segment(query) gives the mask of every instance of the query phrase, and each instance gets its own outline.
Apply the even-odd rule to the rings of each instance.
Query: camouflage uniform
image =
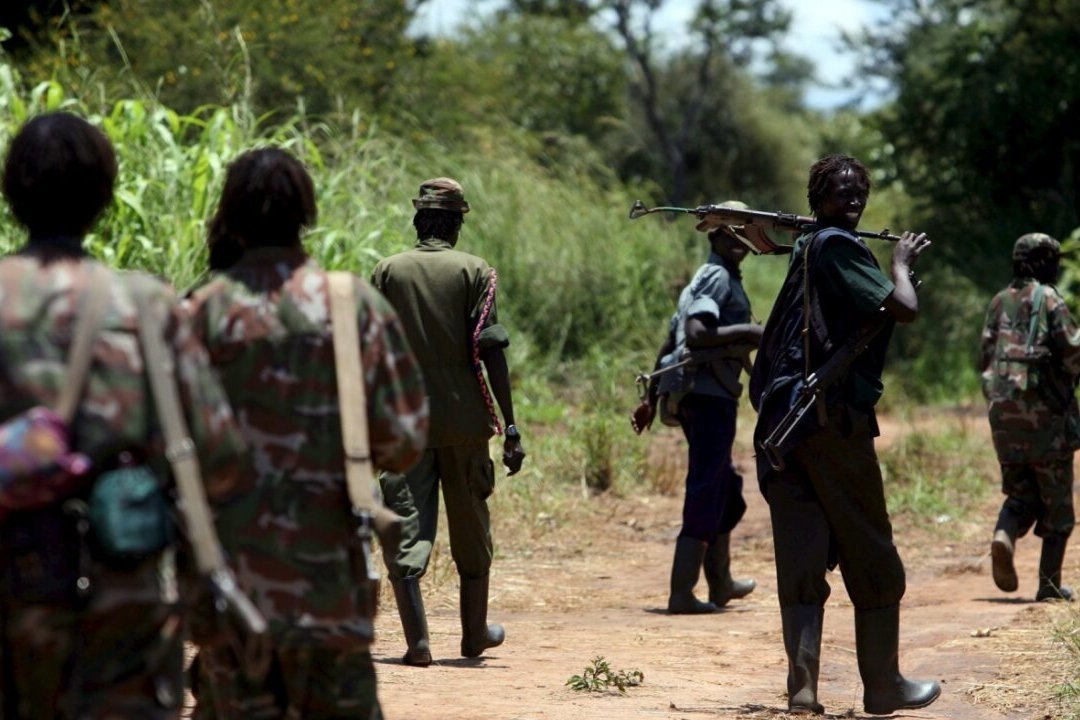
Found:
[[[1080,411],[1073,391],[1080,372],[1080,330],[1056,288],[1030,277],[1017,277],[990,302],[982,334],[980,364],[983,391],[988,403],[993,442],[1002,472],[1002,491],[1006,496],[996,528],[1008,537],[1008,542],[991,550],[996,554],[995,580],[1006,590],[1015,590],[1015,575],[1003,563],[1011,566],[1012,543],[1034,526],[1035,536],[1064,543],[1075,524],[1073,501],[1073,454],[1080,445]],[[1034,233],[1020,237],[1014,249],[1014,260],[1022,260],[1034,248],[1042,247],[1056,255],[1060,250],[1057,241],[1047,235]]]
[[[238,578],[269,622],[275,650],[274,666],[267,680],[253,684],[240,677],[227,652],[203,649],[199,717],[289,718],[379,718],[371,653],[372,617],[358,589],[350,554],[350,506],[345,479],[326,274],[298,248],[265,247],[248,250],[236,265],[194,292],[185,306],[223,382],[253,454],[252,490],[218,512],[218,526],[235,562]],[[368,406],[370,444],[375,466],[400,472],[413,465],[425,445],[428,417],[423,382],[393,309],[360,278],[355,284]]]
[[[3,521],[4,718],[177,718],[182,700],[182,623],[176,548],[170,548],[132,567],[117,565],[95,555],[91,545],[81,540],[67,514],[56,503],[39,510],[10,512]],[[63,248],[30,247],[0,261],[0,418],[7,419],[35,405],[57,401],[76,319],[93,263],[76,244]],[[110,278],[107,304],[93,350],[93,360],[73,427],[74,448],[90,456],[98,470],[114,467],[121,452],[154,466],[164,478],[168,472],[137,335],[138,302],[132,295],[133,276],[99,269]],[[206,353],[184,322],[174,316],[163,331],[176,359],[179,390],[213,500],[234,490],[243,444],[224,396],[207,363]],[[174,304],[173,292],[163,283],[140,277],[153,291],[152,301]],[[88,569],[92,590],[87,598],[75,595],[75,578]]]

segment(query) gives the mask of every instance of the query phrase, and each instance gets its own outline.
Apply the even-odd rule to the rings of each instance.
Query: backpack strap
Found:
[[[1037,336],[1040,322],[1044,313],[1045,297],[1045,286],[1041,283],[1037,283],[1033,296],[1032,310],[1029,322],[1029,328],[1026,343],[1026,350],[1029,356],[1032,354]]]
[[[88,287],[81,295],[82,309],[78,316],[61,392],[55,410],[65,423],[70,425],[74,418],[92,359],[94,341],[100,329],[111,285],[107,269],[96,263],[91,263],[87,276]]]

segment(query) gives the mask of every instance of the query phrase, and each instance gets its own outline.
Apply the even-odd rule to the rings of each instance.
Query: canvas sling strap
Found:
[[[204,487],[196,447],[190,436],[182,410],[175,378],[175,364],[162,336],[166,320],[166,309],[160,301],[155,301],[147,277],[133,275],[129,277],[136,290],[139,335],[158,417],[166,444],[165,455],[171,466],[179,498],[178,505],[199,574],[209,582],[217,611],[237,626],[240,640],[234,639],[234,647],[248,677],[260,677],[268,668],[271,657],[266,620],[238,585],[222,549]]]
[[[401,519],[377,501],[373,491],[374,477],[368,432],[366,391],[363,375],[355,293],[355,277],[347,272],[327,272],[339,406],[345,461],[346,481],[350,500],[355,509],[370,514],[375,531],[383,545],[396,547],[400,531]]]
[[[65,424],[70,425],[74,418],[92,359],[92,352],[94,340],[99,330],[106,306],[111,285],[106,268],[92,263],[88,275],[88,288],[85,292],[84,305],[77,321],[62,388],[55,410]]]

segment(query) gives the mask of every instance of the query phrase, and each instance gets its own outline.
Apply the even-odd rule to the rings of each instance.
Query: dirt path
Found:
[[[375,653],[383,708],[389,720],[671,719],[784,717],[786,664],[781,638],[768,511],[756,488],[749,457],[743,457],[748,512],[732,538],[735,575],[757,579],[757,591],[723,612],[707,616],[671,616],[665,613],[668,574],[680,510],[679,497],[598,498],[591,529],[575,528],[584,544],[553,542],[513,556],[499,556],[493,569],[491,618],[507,627],[507,643],[476,660],[458,657],[460,635],[455,581],[425,584],[435,664],[425,669],[404,666],[399,660],[405,646],[391,595],[385,594]],[[1045,659],[1046,624],[1064,608],[1033,603],[1039,546],[1030,537],[1019,544],[1017,560],[1021,591],[1007,597],[996,590],[989,575],[988,536],[997,501],[995,497],[977,523],[947,529],[951,544],[932,547],[927,534],[897,523],[895,530],[908,575],[908,589],[901,611],[901,670],[910,677],[939,679],[944,695],[930,708],[902,713],[903,717],[948,720],[1024,720],[1047,717],[1046,698],[1055,678],[1045,677],[1044,694],[1025,691],[1030,682],[1040,683],[1038,660]],[[860,682],[855,661],[851,605],[838,573],[828,577],[834,591],[826,609],[819,694],[829,717],[863,717]],[[564,687],[568,677],[580,673],[599,654],[616,670],[641,670],[645,682],[625,693],[582,693]],[[1075,549],[1065,563],[1067,578],[1079,576]]]

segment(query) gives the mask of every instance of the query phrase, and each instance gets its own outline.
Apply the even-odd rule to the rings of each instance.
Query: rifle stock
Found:
[[[824,420],[824,406],[819,404],[821,397],[828,389],[842,378],[854,360],[868,347],[870,343],[886,326],[891,321],[886,317],[876,319],[866,326],[828,359],[817,371],[810,374],[796,392],[796,398],[782,419],[759,445],[774,470],[782,470],[785,466],[783,458],[791,448],[792,436],[811,409],[817,404],[819,417]]]

